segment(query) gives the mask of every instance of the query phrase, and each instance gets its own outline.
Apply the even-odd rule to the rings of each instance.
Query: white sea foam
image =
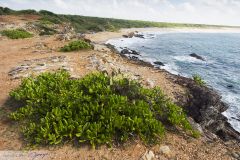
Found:
[[[178,75],[179,74],[178,69],[178,67],[174,64],[164,64],[166,65],[159,67],[162,69],[164,69],[169,72],[173,74]]]
[[[235,105],[240,103],[240,100],[239,95],[231,93],[227,93],[223,95],[223,100],[227,102],[227,103],[231,105],[231,106],[228,110],[223,113],[228,119],[230,124],[239,132],[240,132],[240,121],[235,119],[239,119],[240,117],[240,106],[237,106]],[[232,106],[233,106],[235,107],[231,107]]]
[[[184,62],[197,63],[206,63],[206,61],[203,61],[196,58],[192,57],[189,55],[185,55],[181,56],[174,56],[173,58],[178,61]]]

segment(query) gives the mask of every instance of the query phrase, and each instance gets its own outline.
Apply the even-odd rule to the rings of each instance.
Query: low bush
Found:
[[[206,82],[202,79],[200,75],[195,74],[194,76],[193,74],[193,79],[197,85],[202,86],[206,85]]]
[[[76,51],[84,49],[93,49],[93,46],[89,43],[82,40],[76,40],[78,41],[73,41],[71,42],[67,45],[66,45],[59,50],[62,52],[67,52]]]
[[[33,37],[33,34],[30,33],[22,29],[16,29],[14,30],[5,30],[1,31],[1,34],[8,37],[12,39],[20,39]]]
[[[150,89],[144,88],[138,83],[122,76],[112,76],[102,73],[96,73],[88,75],[81,79],[72,79],[67,71],[59,71],[55,73],[44,73],[34,78],[28,78],[23,80],[21,86],[9,94],[17,101],[21,101],[25,105],[19,108],[9,116],[14,120],[19,121],[23,129],[22,131],[27,141],[33,144],[57,144],[73,140],[82,143],[89,143],[93,146],[103,144],[111,144],[115,142],[124,142],[130,139],[139,137],[146,143],[156,143],[164,134],[164,124],[181,127],[187,130],[192,131],[191,127],[182,108],[174,104],[168,99],[167,99],[159,88]]]
[[[41,36],[46,35],[52,35],[57,33],[57,31],[49,27],[45,24],[42,24],[40,23],[35,25],[42,31],[38,34]]]

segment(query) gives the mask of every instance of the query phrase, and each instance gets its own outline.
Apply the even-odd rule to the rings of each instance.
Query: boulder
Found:
[[[190,54],[190,56],[200,60],[205,61],[205,59],[204,58],[200,56],[195,53],[191,53],[193,54]]]
[[[134,37],[143,38],[144,39],[145,38],[143,34],[134,34]]]
[[[231,88],[229,89],[233,88],[233,85],[229,84],[231,85],[227,85],[227,88]]]
[[[161,61],[157,61],[153,63],[160,66],[165,66],[164,63],[160,62]]]
[[[123,51],[122,49],[120,53],[123,54],[129,54],[136,55],[140,55],[137,51],[129,49],[123,49]]]
[[[131,38],[136,34],[133,32],[131,32],[126,35],[121,35],[125,38]]]
[[[131,60],[135,60],[135,61],[139,60],[139,58],[135,56],[131,56],[130,58]]]

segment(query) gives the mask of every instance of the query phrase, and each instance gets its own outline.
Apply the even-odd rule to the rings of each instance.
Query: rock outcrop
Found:
[[[205,61],[205,60],[202,56],[195,54],[197,53],[193,53],[191,54],[190,55],[190,56],[200,60]]]
[[[137,51],[125,48],[126,49],[124,49],[119,53],[124,54],[128,54],[135,55],[139,55],[141,54],[137,52]]]
[[[137,32],[130,32],[130,33],[123,35],[122,36],[122,37],[127,38],[131,38],[136,37],[145,39],[143,38],[145,38],[144,35]]]
[[[153,63],[160,66],[165,66],[164,63],[160,62],[161,61],[157,61]]]
[[[228,109],[228,105],[221,100],[221,96],[213,89],[205,86],[200,86],[198,85],[191,79],[179,76],[175,76],[175,82],[187,88],[189,92],[189,95],[187,101],[182,104],[187,112],[188,115],[193,118],[196,122],[200,124],[202,128],[211,132],[219,136],[221,139],[226,140],[235,139],[239,141],[240,141],[240,133],[239,133],[232,128],[227,119],[222,113]]]

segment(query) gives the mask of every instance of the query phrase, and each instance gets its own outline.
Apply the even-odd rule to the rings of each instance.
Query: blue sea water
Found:
[[[135,50],[141,53],[140,59],[153,63],[155,61],[162,61],[166,66],[161,67],[174,74],[179,74],[183,76],[190,77],[195,74],[199,74],[207,83],[209,85],[216,89],[222,96],[223,101],[229,104],[229,109],[225,112],[223,114],[228,117],[229,121],[236,130],[240,132],[240,33],[195,33],[167,32],[159,32],[155,33],[144,33],[145,39],[135,37],[133,38],[122,38],[109,40],[107,43],[113,44],[120,50],[125,47]],[[195,53],[205,58],[207,61],[201,61],[188,55],[192,53]],[[232,88],[228,86],[232,84]]]

